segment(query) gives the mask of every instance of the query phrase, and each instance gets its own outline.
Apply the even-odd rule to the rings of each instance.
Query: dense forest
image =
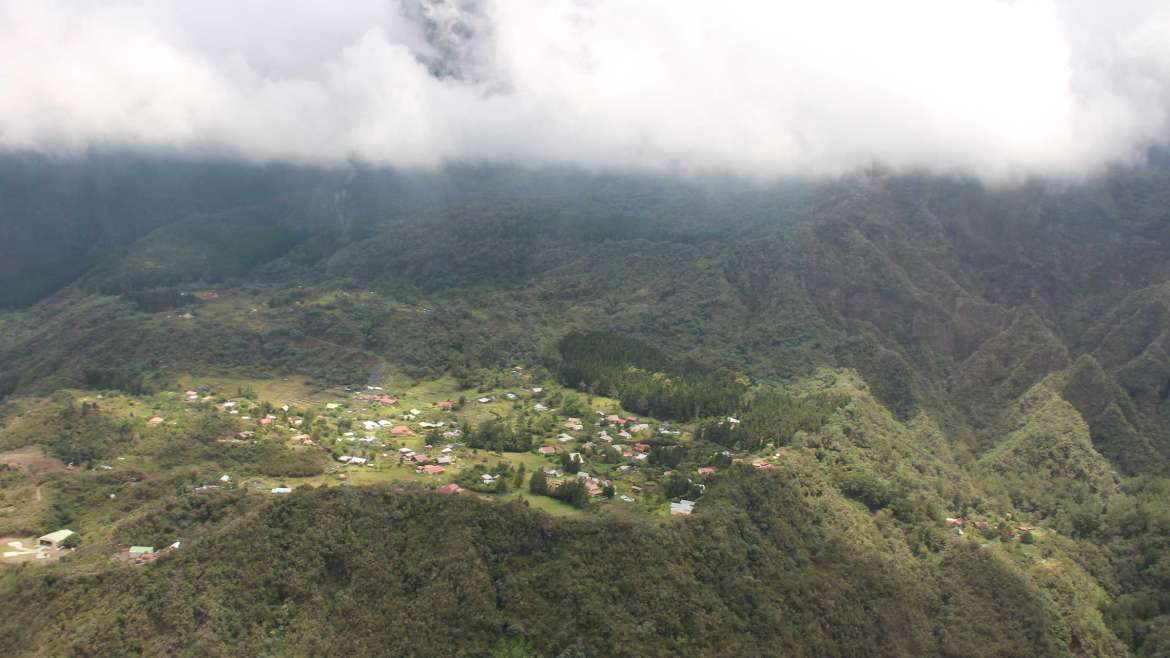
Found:
[[[85,576],[63,591],[54,575],[30,570],[4,574],[6,588],[21,588],[20,605],[5,599],[1,650],[10,655],[20,651],[20,638],[37,635],[48,653],[211,655],[226,653],[301,655],[336,653],[414,655],[789,655],[1005,655],[1023,644],[1039,655],[1056,655],[1054,620],[1040,592],[1023,584],[1008,565],[976,552],[955,550],[934,563],[896,562],[874,549],[859,551],[831,509],[803,498],[793,474],[758,474],[746,471],[731,473],[706,495],[711,512],[691,521],[663,527],[641,522],[562,523],[518,506],[498,506],[407,491],[337,490],[305,491],[264,508],[153,567],[120,574]],[[73,634],[52,632],[67,614]],[[195,510],[167,510],[177,524]],[[1108,652],[1116,646],[1091,645]]]
[[[625,408],[640,413],[662,418],[681,420],[732,413],[740,407],[747,387],[731,373],[714,370],[692,359],[679,363],[670,363],[662,352],[647,345],[642,341],[610,332],[571,332],[559,342],[560,364],[558,375],[562,384],[595,394],[602,393],[620,400]]]

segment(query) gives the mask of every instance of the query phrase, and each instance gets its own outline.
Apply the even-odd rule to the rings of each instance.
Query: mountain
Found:
[[[175,512],[174,476],[154,472],[161,461],[204,477],[222,468],[318,469],[277,452],[242,455],[199,448],[171,453],[139,443],[149,409],[201,377],[260,383],[297,379],[314,395],[393,379],[469,397],[506,388],[518,372],[566,373],[565,336],[595,335],[594,381],[556,381],[557,393],[617,400],[628,411],[680,424],[684,464],[722,464],[691,518],[551,517],[525,504],[444,498],[412,485],[327,487],[315,480],[282,501],[232,498],[231,511],[186,525],[191,545],[127,575],[97,558],[129,527],[102,515],[74,562],[4,572],[6,653],[309,654],[346,651],[428,655],[977,655],[1158,655],[1170,649],[1170,589],[1163,564],[1170,482],[1170,170],[1158,161],[1075,183],[1039,181],[999,189],[968,180],[874,170],[832,181],[773,184],[470,167],[410,175],[355,167],[341,172],[101,155],[63,163],[25,155],[0,161],[0,229],[10,236],[0,272],[0,387],[7,448],[82,446],[101,433],[104,455],[140,454],[144,495],[125,523],[142,524]],[[74,475],[18,475],[11,487],[40,485],[66,501]],[[719,413],[665,414],[703,389],[719,389]],[[109,422],[93,427],[70,419],[62,396],[102,406]],[[131,411],[89,398],[99,391],[133,400]],[[754,438],[741,440],[725,418],[740,415]],[[946,518],[982,519],[957,535]],[[79,511],[110,505],[78,494]],[[671,480],[657,463],[653,483],[665,489]]]

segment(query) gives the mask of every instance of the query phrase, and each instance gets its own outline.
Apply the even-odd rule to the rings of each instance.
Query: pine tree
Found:
[[[542,469],[537,469],[531,478],[529,488],[531,493],[535,495],[548,495],[548,485],[547,478]]]

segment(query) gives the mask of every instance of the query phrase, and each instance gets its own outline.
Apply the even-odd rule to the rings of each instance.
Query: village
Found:
[[[723,470],[740,465],[765,472],[783,461],[785,451],[770,443],[753,452],[734,452],[695,440],[696,424],[660,421],[628,412],[613,398],[576,392],[518,366],[499,374],[494,384],[466,390],[449,379],[414,381],[390,375],[360,385],[314,389],[295,379],[184,378],[179,388],[144,397],[81,392],[78,399],[135,427],[137,448],[88,464],[61,463],[57,472],[142,473],[157,469],[159,456],[178,451],[191,439],[190,423],[218,418],[216,434],[206,438],[226,451],[263,449],[274,458],[296,457],[298,468],[270,474],[266,468],[219,468],[181,488],[182,497],[230,490],[261,498],[287,496],[300,487],[345,486],[410,483],[443,495],[471,496],[487,501],[518,501],[555,516],[608,515],[635,516],[667,522],[672,517],[685,517],[703,509],[703,494]],[[8,537],[1,563],[50,562],[73,551],[80,537],[71,527],[55,527],[36,538]],[[986,551],[993,539],[1031,544],[1035,536],[1030,527],[1012,525],[1010,519],[966,519],[955,516],[944,520],[952,541],[975,542]],[[109,559],[132,566],[145,565],[181,547],[184,536],[129,537]],[[112,505],[120,496],[135,495],[138,476],[105,494]],[[719,422],[734,429],[741,421],[729,416]]]
[[[342,485],[400,481],[417,482],[442,494],[476,495],[488,499],[523,499],[551,513],[566,516],[587,512],[689,515],[694,508],[694,500],[664,500],[661,480],[675,475],[674,469],[651,463],[652,446],[685,444],[691,438],[689,428],[625,413],[614,399],[590,396],[588,408],[576,408],[568,413],[552,405],[563,401],[566,392],[548,381],[534,385],[519,366],[509,374],[521,385],[463,393],[432,384],[392,391],[388,386],[373,384],[328,391],[322,399],[269,400],[218,394],[206,387],[184,390],[180,405],[159,405],[146,425],[165,432],[168,409],[181,414],[183,405],[210,404],[219,412],[237,419],[245,429],[219,440],[230,442],[277,442],[294,451],[319,452],[327,462],[323,475],[237,482],[226,472],[211,487],[241,486],[278,495],[291,493],[299,484]],[[492,421],[520,422],[531,428],[534,437],[528,450],[495,449],[475,443],[473,428]],[[539,471],[549,494],[568,483],[578,483],[587,495],[587,504],[570,504],[549,495],[532,494],[532,477]],[[703,465],[686,476],[701,491],[704,479],[717,472],[717,466]]]

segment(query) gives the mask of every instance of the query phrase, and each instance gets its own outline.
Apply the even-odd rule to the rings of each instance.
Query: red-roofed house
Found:
[[[445,469],[441,466],[435,465],[426,465],[419,468],[418,471],[430,475],[435,475],[443,473]]]
[[[430,461],[430,457],[424,454],[416,453],[410,456],[412,460],[417,463],[425,463]]]
[[[440,410],[448,411],[453,408],[453,404],[451,400],[442,400],[436,403],[436,405]]]
[[[647,452],[650,448],[649,444],[641,443],[634,443],[634,450],[642,453]]]
[[[713,467],[700,467],[697,472],[701,475],[707,475],[715,473],[716,469]]]
[[[438,489],[438,493],[449,494],[454,494],[459,493],[463,490],[458,484],[454,483],[450,483],[443,486]]]
[[[408,436],[413,434],[409,427],[405,426],[396,426],[391,429],[391,435],[396,436]]]
[[[388,396],[379,396],[375,399],[381,404],[387,406],[396,405],[398,401],[394,398]]]
[[[542,446],[537,450],[542,454],[552,454],[556,452],[556,446]]]

